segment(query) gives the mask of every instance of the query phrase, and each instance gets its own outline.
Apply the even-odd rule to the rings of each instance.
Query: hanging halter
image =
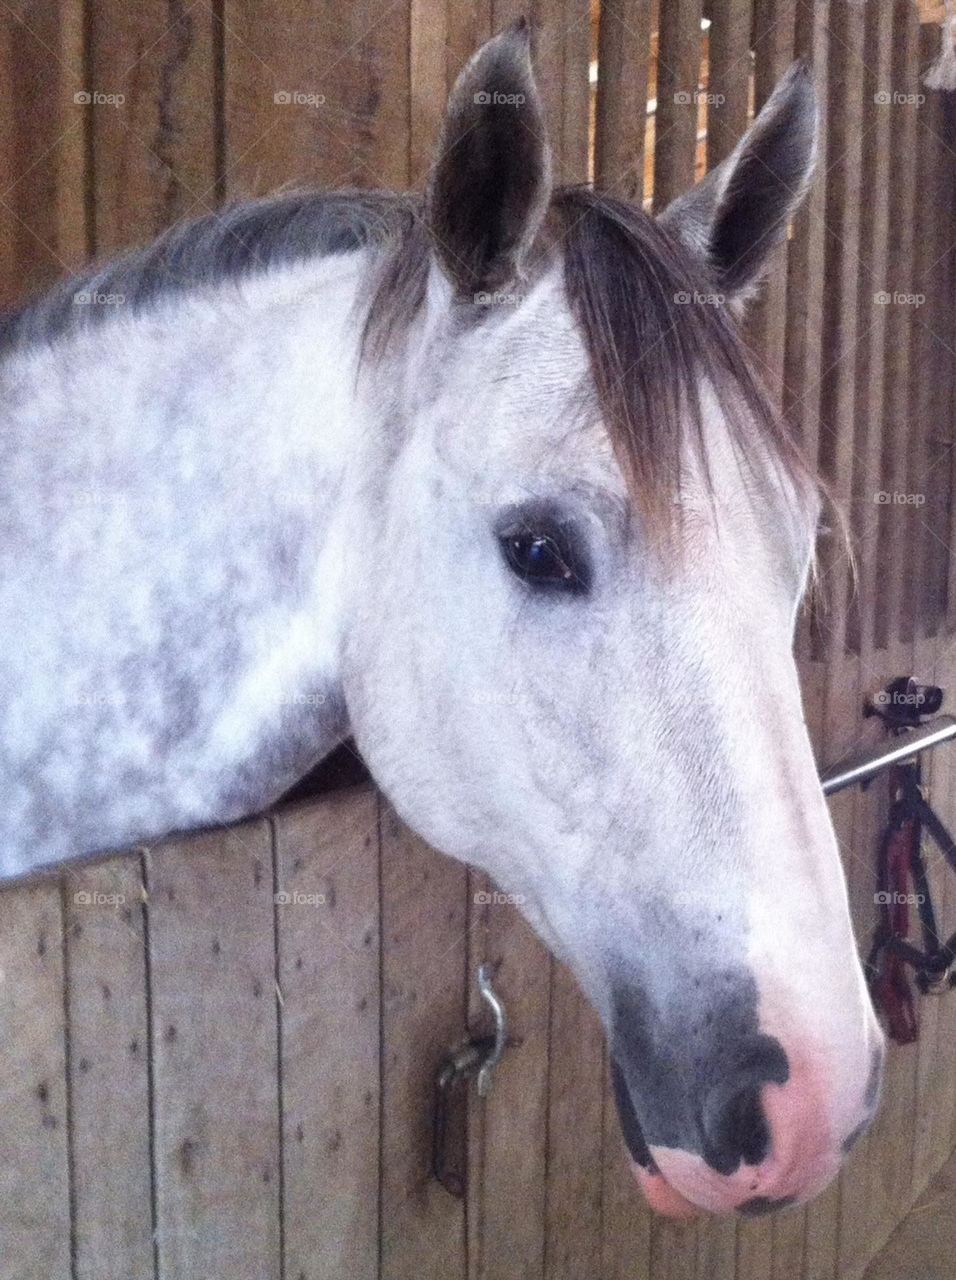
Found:
[[[918,748],[911,756],[896,763],[890,773],[891,808],[879,851],[876,900],[880,907],[880,919],[866,966],[871,993],[877,1010],[882,1014],[890,1038],[903,1045],[917,1040],[919,1032],[917,997],[910,980],[910,969],[919,993],[940,992],[956,987],[956,934],[944,941],[940,936],[923,846],[925,833],[935,844],[951,868],[956,871],[956,843],[926,799],[923,788],[921,757]],[[943,693],[938,687],[918,684],[912,677],[898,677],[876,696],[865,713],[880,716],[890,733],[906,741],[924,714],[933,715],[941,708]],[[920,934],[919,942],[910,940],[911,906],[916,908]]]

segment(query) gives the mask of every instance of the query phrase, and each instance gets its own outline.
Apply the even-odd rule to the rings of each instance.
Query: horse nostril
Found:
[[[727,1069],[723,1077],[706,1095],[701,1115],[704,1158],[713,1169],[723,1175],[734,1174],[742,1162],[751,1165],[760,1164],[769,1154],[771,1142],[770,1127],[763,1108],[761,1092],[766,1083],[784,1084],[789,1079],[789,1063],[783,1047],[773,1036],[759,1035],[739,1047],[732,1066]]]
[[[742,1162],[751,1165],[758,1165],[766,1158],[770,1147],[770,1132],[761,1101],[759,1087],[750,1084],[708,1109],[704,1117],[705,1142],[704,1155],[707,1162],[715,1171],[725,1176],[734,1173]]]

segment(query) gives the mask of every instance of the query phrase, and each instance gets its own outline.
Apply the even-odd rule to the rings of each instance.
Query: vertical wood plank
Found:
[[[659,211],[694,184],[698,125],[698,89],[701,60],[701,0],[670,0],[660,6],[654,184],[654,211]]]
[[[891,150],[890,230],[887,295],[904,294],[913,287],[914,200],[917,151],[917,109],[914,97],[920,92],[917,71],[918,25],[910,5],[896,2],[892,83],[885,91],[891,100],[885,105],[892,115]],[[888,502],[881,506],[878,551],[884,570],[878,579],[876,643],[882,647],[901,635],[904,588],[910,554],[900,535],[900,507]],[[888,423],[907,422],[910,361],[910,318],[905,307],[887,305],[887,359],[884,367],[885,403]],[[884,439],[884,488],[890,494],[907,491],[908,459],[897,435],[890,431]],[[906,102],[908,94],[914,96],[913,102]]]
[[[906,390],[906,491],[909,500],[900,510],[898,535],[907,545],[907,568],[900,585],[900,639],[916,646],[922,630],[919,617],[920,595],[919,573],[924,564],[923,547],[929,518],[927,460],[931,425],[925,418],[929,401],[930,380],[926,375],[932,360],[928,329],[922,319],[932,284],[923,278],[932,260],[931,241],[934,216],[933,181],[937,158],[935,137],[930,133],[928,99],[920,78],[921,67],[928,65],[939,51],[932,32],[917,26],[909,46],[913,59],[907,86],[916,99],[909,111],[913,119],[910,132],[914,151],[912,162],[913,183],[908,208],[912,239],[906,253],[904,269],[907,273],[890,304],[893,311],[900,313],[900,327],[905,330],[908,346],[908,386]],[[910,505],[916,499],[923,505]]]
[[[95,252],[100,255],[152,239],[179,217],[206,213],[217,204],[217,104],[216,49],[218,25],[212,5],[168,6],[161,4],[129,5],[120,0],[88,0],[89,88],[103,97],[88,108],[94,187],[93,228]]]
[[[586,182],[590,173],[590,121],[591,6],[588,0],[539,0],[534,10],[538,33],[535,61],[553,152],[556,181],[562,183]]]
[[[784,366],[783,405],[811,454],[815,453],[840,505],[848,504],[852,479],[857,280],[854,273],[859,227],[857,202],[860,185],[860,154],[853,144],[853,121],[863,112],[860,66],[863,38],[862,11],[852,11],[842,3],[798,10],[794,29],[795,51],[812,60],[817,75],[826,129],[819,180],[798,223],[790,251],[788,305],[791,321]],[[815,633],[803,632],[801,648],[827,660],[804,668],[811,694],[806,709],[822,761],[833,761],[853,747],[860,725],[858,663],[844,659],[843,620],[833,603],[848,577],[848,560],[836,529],[820,547],[821,577],[825,590],[825,606],[814,611]],[[806,1209],[803,1275],[814,1280],[826,1280],[839,1274],[839,1230],[842,1194],[842,1178]],[[847,793],[831,801],[831,814],[847,877],[853,877],[855,797]],[[840,258],[840,241],[845,235],[854,238],[853,257]],[[840,329],[835,346],[830,336],[833,327]],[[842,265],[843,276],[836,281],[832,273]],[[798,1247],[791,1237],[786,1250]]]
[[[413,188],[422,190],[431,166],[449,93],[458,74],[472,55],[500,26],[494,18],[492,0],[482,0],[463,7],[454,0],[410,0],[410,181]]]
[[[696,1272],[697,1280],[734,1280],[736,1273],[737,1239],[737,1223],[734,1218],[704,1218],[697,1225],[697,1257]]]
[[[858,586],[848,602],[848,646],[863,656],[865,666],[871,665],[875,638],[876,593],[880,571],[878,545],[883,435],[890,425],[884,422],[884,384],[882,372],[885,357],[887,309],[880,301],[889,284],[889,192],[892,180],[890,159],[892,111],[882,99],[892,79],[893,35],[893,9],[889,7],[867,9],[866,49],[864,59],[864,123],[863,146],[864,200],[869,214],[861,221],[859,336],[856,373],[857,395],[856,457],[850,522],[858,558]],[[871,681],[879,682],[875,672],[869,672]]]
[[[3,1073],[0,1085],[0,1274],[1,1280],[71,1280],[71,1198],[69,1156],[67,1073],[62,924],[60,885],[55,880],[29,885],[13,886],[0,893],[0,1039],[3,1045]]]
[[[160,1274],[190,1280],[225,1274],[240,1280],[277,1280],[280,1275],[279,1202],[279,1126],[272,850],[268,822],[260,821],[155,849],[147,858],[149,948],[152,991],[157,1232]]]
[[[914,318],[924,343],[925,358],[934,372],[920,382],[920,409],[926,445],[927,505],[923,512],[924,552],[919,574],[921,588],[919,604],[923,634],[938,634],[945,630],[950,552],[950,513],[953,501],[952,457],[956,436],[951,410],[952,375],[956,363],[952,338],[953,320],[953,228],[951,212],[954,189],[953,168],[947,161],[946,140],[950,130],[946,106],[948,93],[927,92],[927,101],[919,117],[924,173],[920,180],[926,198],[921,202],[920,259],[917,268],[916,289],[928,298]],[[924,66],[927,32],[924,27]]]
[[[950,636],[956,629],[956,555],[947,554],[945,612],[941,613],[940,624]],[[956,447],[950,447],[948,451],[949,467],[948,486],[950,497],[946,543],[951,547],[956,541]],[[940,110],[944,124],[943,137],[948,140],[956,135],[956,104],[950,94],[944,94]],[[950,198],[948,218],[944,219],[941,232],[949,246],[956,240],[956,213]],[[956,382],[956,361],[950,359],[946,365],[946,387],[950,393],[944,403],[952,405]],[[952,350],[956,350],[956,319],[950,307],[947,313],[948,323],[944,330]],[[956,250],[949,247],[946,256],[950,286],[956,279]],[[952,431],[952,438],[956,441],[956,431]],[[951,192],[956,184],[951,182]]]
[[[753,0],[712,0],[710,9],[708,94],[721,97],[719,105],[712,103],[708,112],[707,168],[714,168],[730,154],[746,129],[750,107],[751,65],[750,47],[753,18]]]
[[[823,371],[822,313],[825,282],[825,243],[826,185],[819,177],[812,185],[806,201],[795,219],[789,252],[787,296],[788,316],[783,386],[783,411],[807,459],[814,465],[819,453],[820,421],[819,387]],[[801,6],[796,15],[795,50],[813,69],[821,112],[819,171],[825,172],[828,154],[826,118],[829,40],[829,0],[823,0],[815,6]],[[797,623],[796,651],[804,661],[802,675],[808,722],[815,731],[822,725],[822,716],[809,706],[807,696],[814,653],[814,624],[823,590],[814,585]],[[813,687],[822,691],[822,681],[814,680]],[[819,735],[814,740],[819,751]]]
[[[493,967],[495,986],[506,1006],[512,1043],[495,1073],[493,1092],[483,1101],[473,1095],[469,1126],[470,1155],[468,1222],[470,1235],[469,1280],[524,1280],[544,1274],[546,1231],[550,985],[551,959],[546,949],[506,896],[484,876],[472,875],[469,908],[471,918],[469,975],[473,978],[482,962]],[[472,1030],[490,1034],[487,1009],[479,1007],[474,980],[470,985]]]
[[[136,854],[94,864],[67,868],[64,873],[70,1040],[70,1083],[75,1211],[76,1275],[79,1280],[152,1280],[154,1264],[151,1161],[148,999],[145,944],[144,890],[141,860]]]
[[[942,186],[948,191],[941,207],[949,210],[949,216],[940,219],[939,231],[942,260],[934,269],[942,272],[941,311],[936,321],[945,347],[949,348],[945,360],[941,355],[942,366],[939,384],[940,422],[946,425],[945,457],[938,465],[947,467],[948,510],[942,518],[944,522],[946,596],[940,607],[936,675],[947,693],[947,706],[951,711],[956,690],[956,648],[948,612],[954,599],[951,583],[956,572],[956,556],[952,552],[956,514],[956,451],[952,444],[956,434],[950,410],[956,395],[956,362],[951,355],[956,349],[956,313],[950,303],[956,288],[956,252],[954,248],[956,223],[956,177],[951,166],[944,166]],[[956,830],[956,752],[948,748],[940,753],[935,767],[940,771],[934,777],[935,800],[949,829]],[[938,1048],[944,1062],[956,1061],[956,1001],[945,1001],[940,1013]],[[956,1147],[956,1091],[949,1085],[941,1095],[939,1124],[941,1150]],[[940,94],[937,106],[940,138],[947,141],[956,135],[956,105],[951,94]],[[945,877],[946,888],[943,915],[946,937],[956,931],[956,877],[949,873]]]
[[[925,505],[911,513],[917,547],[923,547],[905,600],[916,651],[915,669],[920,679],[936,682],[940,656],[924,594],[927,580],[932,580],[934,559],[930,543],[938,542],[945,527],[945,511],[937,502],[940,421],[945,421],[948,407],[939,405],[938,387],[945,380],[945,365],[953,358],[936,336],[937,326],[952,306],[952,295],[939,296],[947,278],[932,267],[949,245],[939,243],[937,210],[947,205],[950,164],[941,163],[939,121],[935,115],[941,94],[928,92],[917,114],[918,163],[917,182],[921,198],[917,201],[912,293],[926,300],[912,314],[914,346],[911,373],[911,433],[918,445],[913,489],[924,497]],[[913,1193],[919,1194],[949,1154],[939,1135],[950,1130],[951,1113],[940,1096],[952,1090],[951,1059],[941,1055],[942,999],[922,1000],[916,1084],[916,1126],[914,1140]],[[946,882],[952,873],[928,837],[923,847],[940,934],[946,935]],[[924,760],[924,776],[931,804],[937,806],[944,797],[938,791],[944,765],[941,752],[931,752]],[[920,32],[920,67],[928,67],[939,51],[937,33],[925,27]]]
[[[827,358],[820,389],[821,403],[820,470],[845,511],[852,499],[857,321],[861,178],[863,9],[843,2],[830,10],[831,37],[828,78],[828,144],[825,257],[826,283],[823,312]],[[850,579],[850,562],[837,536],[826,541],[822,549],[822,571],[827,584],[827,651],[836,658],[846,647],[846,602]]]
[[[891,170],[893,177],[889,197],[888,295],[912,289],[916,162],[916,97],[918,93],[918,24],[915,13],[907,3],[894,4],[893,55],[887,109],[891,111]],[[916,1093],[917,1047],[893,1046],[888,1058],[883,1101],[870,1138],[869,1206],[874,1235],[907,1204],[912,1192]],[[907,457],[912,319],[906,307],[887,305],[884,375],[884,437],[882,490],[906,491],[910,474]],[[909,553],[903,540],[898,507],[886,503],[880,507],[878,545],[881,573],[877,589],[876,644],[886,648],[885,665],[888,675],[913,670],[913,642],[903,640],[901,613]]]
[[[376,1280],[379,1273],[380,1060],[380,960],[377,799],[371,788],[351,789],[312,805],[280,814],[274,820],[276,844],[276,907],[281,1060],[284,1276],[304,1280],[341,1276],[354,1280]]]
[[[597,1016],[586,1001],[569,970],[555,962],[551,993],[550,1061],[548,1125],[546,1274],[556,1280],[574,1280],[578,1276],[596,1274],[601,1266],[601,1233],[600,1226],[604,1113],[604,1035]]]
[[[9,306],[25,295],[51,285],[60,275],[81,265],[87,255],[85,138],[90,109],[81,99],[87,88],[83,52],[83,0],[59,0],[55,3],[39,4],[17,0],[0,10],[0,64],[4,73],[5,90],[0,107],[0,306]]]
[[[455,1199],[430,1176],[433,1081],[446,1052],[466,1037],[465,961],[467,956],[466,871],[426,847],[401,824],[390,807],[383,803],[380,817],[382,908],[382,1102],[381,1275],[384,1280],[404,1280],[411,1275],[424,1280],[464,1280],[467,1270],[464,1202]]]
[[[595,147],[595,186],[637,204],[643,201],[648,84],[653,8],[652,0],[602,0],[599,18],[598,81],[596,96]]]
[[[317,184],[328,187],[407,187],[409,180],[410,56],[409,5],[402,3],[383,4],[378,0],[363,0],[344,6],[331,0],[310,0],[292,7],[282,0],[224,0],[223,36],[225,120],[225,188],[228,193],[263,194],[283,185]]]
[[[653,1217],[651,1229],[651,1274],[655,1280],[693,1280],[696,1274],[699,1227],[695,1220],[685,1221]]]
[[[747,1280],[771,1276],[773,1271],[773,1223],[767,1219],[742,1220],[737,1221],[737,1239],[736,1276],[739,1280]]]
[[[449,86],[448,44],[450,16],[447,5],[428,4],[427,9],[417,0],[410,0],[411,7],[410,30],[410,65],[409,180],[413,187],[423,187],[427,179],[440,132]]]
[[[882,435],[884,427],[882,370],[885,351],[886,310],[877,300],[885,286],[887,266],[890,116],[879,97],[892,72],[893,13],[884,7],[866,10],[863,63],[863,206],[869,215],[861,219],[859,254],[858,340],[857,352],[852,505],[849,514],[860,574],[857,590],[849,587],[847,645],[851,653],[859,653],[858,713],[864,697],[876,691],[888,679],[884,656],[874,650],[874,578],[879,569],[876,553],[881,472]],[[860,947],[866,954],[876,917],[874,900],[876,853],[881,825],[887,813],[879,784],[857,798],[852,853],[847,865],[851,907]],[[874,1236],[869,1189],[871,1164],[883,1155],[871,1132],[858,1143],[841,1178],[840,1227],[841,1267],[850,1268],[878,1248],[879,1238]],[[877,741],[882,730],[874,724],[863,729],[869,741]]]
[[[941,1028],[943,997],[932,995],[920,998],[920,1037],[916,1048],[915,1089],[915,1119],[913,1144],[912,1195],[914,1199],[921,1193],[948,1156],[951,1109],[943,1104],[941,1094],[952,1092],[952,1060],[939,1055],[946,1047]],[[927,837],[922,845],[940,937],[946,939],[946,879],[951,873]],[[937,789],[942,779],[944,763],[941,752],[931,752],[923,759],[923,776],[925,791],[929,803],[938,809],[940,801]],[[917,652],[914,668],[920,679],[934,681],[937,675],[935,641],[923,638],[916,646]],[[943,1131],[947,1141],[940,1141]]]
[[[772,1224],[772,1266],[771,1275],[774,1280],[787,1280],[802,1275],[807,1225],[806,1210],[800,1206],[783,1211],[774,1218]]]

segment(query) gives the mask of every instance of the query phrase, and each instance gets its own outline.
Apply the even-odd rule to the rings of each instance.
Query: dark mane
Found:
[[[808,497],[818,484],[793,441],[755,368],[747,345],[703,264],[646,213],[621,201],[576,186],[557,189],[552,199],[550,220],[529,270],[531,275],[557,251],[563,256],[565,288],[588,354],[600,414],[649,533],[665,539],[677,523],[681,465],[689,450],[707,468],[700,390],[709,384],[722,408],[738,459],[758,477],[769,466],[780,468],[797,503]],[[427,233],[418,216],[409,223],[403,240],[381,263],[365,329],[365,351],[373,360],[382,357],[402,334],[423,301],[430,252]]]
[[[752,356],[734,318],[704,264],[647,214],[621,201],[578,187],[558,191],[554,205],[560,219],[566,291],[585,340],[601,412],[617,457],[651,532],[665,536],[673,525],[682,463],[688,452],[699,459],[707,476],[707,454],[704,446],[701,390],[709,385],[721,406],[738,460],[757,476],[769,465],[780,469],[798,503],[817,485],[754,365]]]
[[[49,342],[117,314],[115,306],[77,303],[77,296],[122,297],[122,312],[135,311],[162,297],[187,293],[198,286],[244,278],[298,261],[350,252],[370,245],[383,244],[412,219],[415,199],[384,192],[303,192],[287,193],[238,203],[210,214],[175,225],[148,246],[71,276],[47,293],[0,317],[0,356],[33,344]]]
[[[619,461],[651,532],[665,534],[674,524],[682,461],[689,449],[705,462],[700,388],[708,383],[722,406],[736,451],[744,463],[763,458],[782,468],[799,497],[811,484],[810,475],[753,367],[749,352],[726,306],[715,304],[716,286],[708,284],[705,269],[652,218],[634,207],[579,186],[556,191],[547,228],[536,253],[538,268],[556,252],[563,254],[566,293],[588,352],[599,408]],[[49,293],[0,320],[0,356],[32,344],[48,342],[116,314],[115,306],[77,304],[77,295],[120,295],[124,314],[168,295],[183,294],[199,285],[244,278],[291,263],[373,247],[379,250],[368,284],[369,301],[362,347],[367,360],[377,361],[407,329],[424,300],[430,248],[418,198],[375,192],[294,192],[240,204],[172,228],[151,245],[64,281]]]

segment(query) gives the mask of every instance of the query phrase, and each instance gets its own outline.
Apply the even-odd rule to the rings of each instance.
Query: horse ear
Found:
[[[731,298],[745,298],[762,277],[770,251],[786,237],[788,224],[806,194],[813,171],[817,148],[818,126],[817,100],[812,75],[805,63],[797,62],[790,68],[732,154],[692,190],[675,200],[660,216],[661,223],[707,260],[718,279],[719,288]]]
[[[502,288],[520,276],[523,260],[545,216],[551,193],[551,164],[542,108],[532,72],[528,28],[523,19],[485,44],[464,67],[451,93],[426,198],[426,218],[437,259],[461,296]]]

